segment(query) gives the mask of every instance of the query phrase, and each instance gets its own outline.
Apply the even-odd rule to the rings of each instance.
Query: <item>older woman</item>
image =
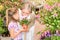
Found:
[[[24,35],[23,35],[23,38],[24,40],[33,40],[33,35],[34,35],[34,28],[36,27],[34,25],[35,24],[35,15],[34,12],[33,13],[30,6],[29,3],[25,3],[21,10],[19,9],[20,20],[23,20],[25,18],[30,21],[30,24],[28,25],[28,32],[25,33],[25,38],[24,38]],[[24,34],[24,33],[23,34]]]

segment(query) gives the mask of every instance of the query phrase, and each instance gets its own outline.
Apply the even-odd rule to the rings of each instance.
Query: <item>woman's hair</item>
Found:
[[[6,21],[7,25],[8,25],[10,21],[14,19],[13,16],[16,12],[17,14],[18,9],[16,8],[10,8],[6,10]]]
[[[27,2],[23,4],[21,8],[21,10],[25,9],[31,12],[32,12],[32,7],[29,2]]]

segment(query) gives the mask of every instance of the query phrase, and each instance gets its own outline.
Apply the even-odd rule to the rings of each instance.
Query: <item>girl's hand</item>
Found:
[[[24,24],[22,25],[24,32],[28,32],[28,26]]]
[[[29,27],[27,25],[23,24],[22,28],[23,26],[23,29],[27,29]]]
[[[27,32],[27,29],[21,29],[22,32]]]

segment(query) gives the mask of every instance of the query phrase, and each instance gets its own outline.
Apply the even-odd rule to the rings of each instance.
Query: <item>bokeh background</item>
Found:
[[[30,2],[32,6],[32,11],[34,11],[37,16],[37,18],[39,18],[40,19],[40,22],[37,22],[37,25],[36,25],[37,26],[35,30],[35,34],[34,34],[34,40],[40,40],[40,38],[42,37],[43,40],[60,40],[60,0],[0,0],[0,36],[3,36],[3,37],[9,37],[9,33],[7,28],[7,24],[6,24],[6,9],[11,8],[11,7],[17,7],[17,8],[21,8],[24,3],[27,2],[27,1]],[[48,33],[46,36],[41,36],[41,34],[43,34],[45,31],[47,31],[46,33]],[[35,11],[37,9],[38,11]],[[47,36],[47,35],[49,35]],[[39,25],[39,26],[38,26]],[[48,30],[48,31],[47,30]],[[41,32],[42,31],[42,32]],[[50,33],[49,33],[50,32]]]

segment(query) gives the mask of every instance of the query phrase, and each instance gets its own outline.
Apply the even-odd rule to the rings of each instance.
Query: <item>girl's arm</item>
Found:
[[[14,29],[12,27],[9,32],[10,32],[10,36],[13,38],[17,37],[17,35],[18,35],[22,32],[26,32],[26,30],[24,29],[18,30],[18,32],[16,33],[14,33]]]

